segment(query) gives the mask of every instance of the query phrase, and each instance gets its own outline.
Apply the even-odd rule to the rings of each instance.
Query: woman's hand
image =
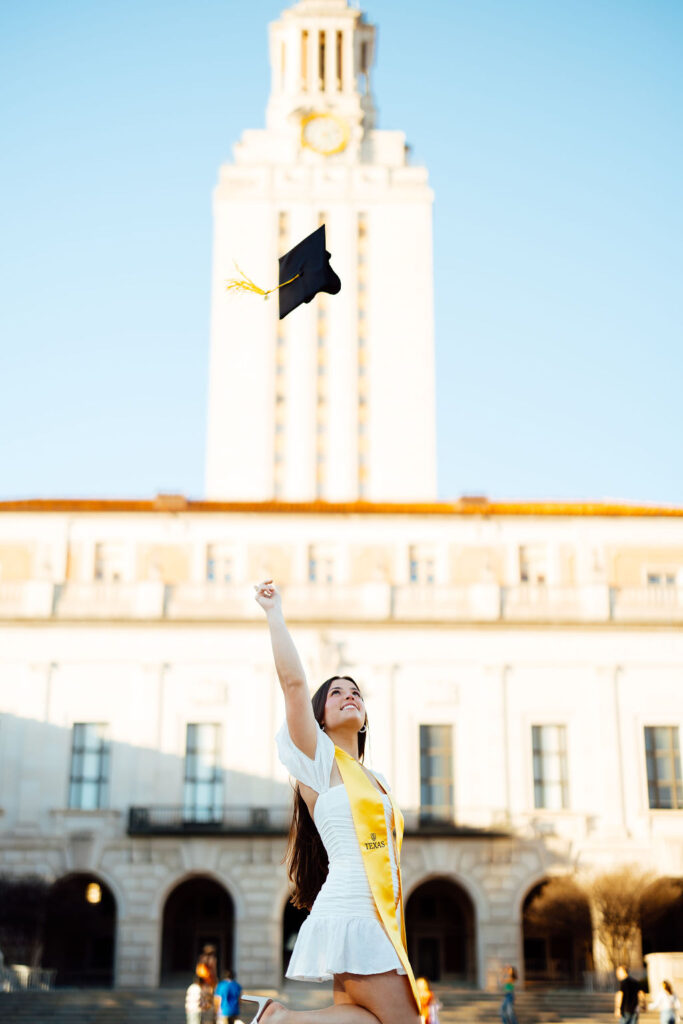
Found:
[[[275,609],[281,608],[281,595],[271,579],[254,586],[255,592],[255,600],[264,610],[267,613]]]

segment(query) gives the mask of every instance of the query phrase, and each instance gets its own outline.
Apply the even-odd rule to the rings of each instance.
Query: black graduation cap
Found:
[[[227,282],[227,289],[250,291],[263,295],[266,299],[273,291],[279,291],[279,318],[282,319],[301,304],[310,302],[320,291],[335,295],[341,290],[341,281],[329,264],[330,254],[326,249],[325,224],[320,227],[279,259],[279,283],[277,287],[265,291],[252,281],[240,270],[242,280],[232,279]]]
[[[335,295],[341,290],[341,281],[330,265],[330,254],[326,249],[325,225],[324,224],[279,259],[279,318],[282,319],[302,303],[309,303],[320,291]]]

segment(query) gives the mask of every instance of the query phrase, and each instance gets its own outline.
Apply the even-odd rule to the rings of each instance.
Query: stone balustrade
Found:
[[[524,583],[510,587],[487,582],[463,586],[444,584],[393,584],[376,582],[355,584],[325,583],[291,584],[282,588],[289,621],[327,622],[472,623],[485,622],[548,623],[581,623],[604,622],[672,625],[683,622],[683,588],[670,586],[610,587],[604,584],[557,586]],[[249,585],[202,582],[165,585],[161,581],[125,582],[64,582],[24,581],[0,583],[0,617],[2,621],[55,618],[62,620],[152,620],[244,622],[262,619]]]

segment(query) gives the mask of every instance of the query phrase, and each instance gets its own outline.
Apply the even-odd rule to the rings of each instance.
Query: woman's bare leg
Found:
[[[378,1019],[369,1011],[357,1005],[351,1004],[337,1004],[320,1010],[298,1011],[291,1010],[285,1007],[280,1003],[271,1003],[260,1019],[264,1024],[311,1024],[378,1024]]]
[[[395,970],[381,975],[354,975],[348,974],[339,976],[339,981],[343,986],[345,993],[356,1005],[364,1007],[377,1017],[380,1024],[420,1024],[420,1018],[408,979],[405,975],[399,975]]]
[[[378,1020],[372,1013],[361,1007],[350,1003],[346,1004],[337,1004],[320,1010],[300,1011],[294,1011],[285,1007],[280,1003],[273,1003],[265,1011],[260,1020],[265,1024],[312,1024],[378,1024]]]
[[[418,1024],[419,1016],[407,977],[389,972],[384,974],[367,976],[346,974],[335,976],[334,991],[334,1005],[321,1010],[305,1011],[289,1010],[279,1003],[270,1004],[261,1019],[264,1024],[379,1024]]]

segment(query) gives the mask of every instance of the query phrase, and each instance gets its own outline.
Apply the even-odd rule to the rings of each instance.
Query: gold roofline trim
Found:
[[[522,502],[498,501],[465,497],[453,502],[422,503],[418,502],[351,502],[217,501],[191,500],[182,495],[169,494],[146,500],[118,499],[29,499],[0,501],[0,513],[161,513],[187,513],[210,514],[222,513],[376,515],[479,516],[503,516],[683,518],[683,507],[593,502],[535,501]]]

